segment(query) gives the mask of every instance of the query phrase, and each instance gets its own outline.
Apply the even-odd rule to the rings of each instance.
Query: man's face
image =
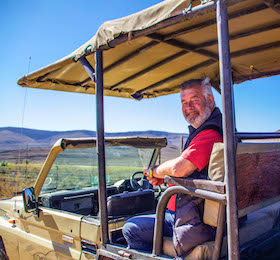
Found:
[[[193,88],[189,88],[181,91],[182,112],[183,112],[185,118],[193,127],[197,128],[203,124],[211,114],[214,108],[214,99],[212,95],[209,95],[207,99],[206,99],[200,86],[198,84],[197,86],[193,86]]]

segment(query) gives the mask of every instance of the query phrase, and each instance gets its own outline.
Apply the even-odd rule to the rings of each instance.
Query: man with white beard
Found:
[[[208,77],[201,79],[195,79],[184,82],[180,87],[182,110],[184,116],[189,124],[189,136],[184,147],[183,153],[178,157],[146,170],[144,172],[151,184],[155,186],[163,184],[165,175],[176,177],[186,177],[204,179],[208,179],[208,165],[213,144],[217,142],[222,142],[222,116],[220,110],[216,107]],[[202,200],[186,195],[179,194],[171,197],[168,203],[164,223],[164,236],[168,236],[173,238],[174,247],[178,257],[183,257],[189,253],[195,246],[213,238],[215,232],[213,228],[203,223],[202,218],[203,207]],[[123,228],[123,234],[130,248],[149,251],[152,249],[155,215],[145,215],[131,218],[125,224]]]

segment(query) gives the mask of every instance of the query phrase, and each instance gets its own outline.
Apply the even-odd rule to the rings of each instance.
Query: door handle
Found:
[[[62,240],[67,243],[72,244],[74,243],[74,238],[70,236],[64,235],[62,235]]]

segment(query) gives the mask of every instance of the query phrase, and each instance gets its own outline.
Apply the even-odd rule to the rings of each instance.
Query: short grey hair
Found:
[[[203,93],[206,99],[207,99],[209,95],[213,95],[211,83],[210,85],[210,79],[207,77],[199,79],[193,79],[183,82],[179,87],[180,91],[182,91],[186,89],[192,88],[196,85],[200,85],[203,91]]]

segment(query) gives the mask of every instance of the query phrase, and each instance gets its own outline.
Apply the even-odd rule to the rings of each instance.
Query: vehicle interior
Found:
[[[125,179],[119,186],[111,185],[107,187],[108,213],[109,218],[115,218],[129,216],[139,213],[145,213],[154,212],[156,203],[153,188],[149,186],[136,188],[136,189],[132,187],[129,179]],[[98,217],[99,206],[98,201],[98,187],[91,187],[73,191],[59,191],[51,192],[39,196],[39,206],[42,206],[83,215],[88,215]],[[136,181],[141,181],[138,177]]]
[[[96,154],[96,139],[66,139],[60,140],[54,145],[48,157],[52,157],[52,161],[47,160],[39,176],[44,176],[45,180],[40,191],[38,199],[38,206],[69,212],[85,216],[88,219],[92,218],[100,220],[98,194],[98,189],[97,162],[93,155]],[[150,166],[154,165],[159,158],[160,150],[166,146],[167,142],[165,138],[124,137],[126,138],[106,138],[108,164],[107,171],[109,176],[106,187],[108,216],[109,221],[118,221],[122,222],[132,216],[139,214],[155,213],[157,202],[163,188],[154,188],[149,182],[143,174],[143,170]],[[124,243],[121,232],[114,232],[114,240],[120,243]],[[58,147],[63,147],[63,151],[56,152]],[[128,163],[131,167],[127,167]]]

